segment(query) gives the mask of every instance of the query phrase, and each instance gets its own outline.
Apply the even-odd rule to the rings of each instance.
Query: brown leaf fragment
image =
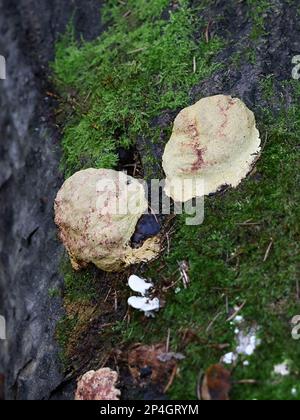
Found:
[[[128,362],[129,370],[135,382],[142,386],[148,381],[165,387],[168,383],[172,374],[177,366],[177,359],[181,357],[173,357],[177,354],[166,352],[166,343],[159,343],[151,346],[138,344],[129,351],[128,358]]]
[[[216,364],[208,368],[204,376],[201,386],[200,393],[201,399],[205,401],[228,401],[231,388],[231,373],[220,364]]]

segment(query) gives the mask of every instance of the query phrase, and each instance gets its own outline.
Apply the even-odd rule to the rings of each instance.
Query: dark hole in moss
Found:
[[[134,169],[136,162],[137,153],[135,148],[133,147],[127,149],[127,148],[120,147],[118,150],[118,170],[122,171],[126,170],[129,175],[133,176],[134,174]]]
[[[154,215],[150,214],[144,214],[140,219],[138,223],[134,234],[131,240],[132,244],[132,247],[137,248],[141,246],[146,240],[157,235],[161,229],[161,223],[160,218]]]

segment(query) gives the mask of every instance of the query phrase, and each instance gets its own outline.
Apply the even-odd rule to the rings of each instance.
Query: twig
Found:
[[[261,222],[252,222],[252,219],[246,221],[245,222],[239,223],[236,224],[239,226],[260,226],[261,224]]]
[[[265,254],[263,262],[266,262],[269,256],[269,255],[274,243],[273,239],[271,237],[271,241],[270,244],[269,244]]]
[[[243,380],[235,381],[232,383],[237,384],[243,384],[248,385],[257,384],[258,382],[257,380],[249,379],[247,380]]]
[[[200,402],[202,400],[201,389],[202,382],[204,375],[202,369],[199,373],[197,381],[197,388],[196,392],[197,396],[197,398]]]
[[[230,262],[239,257],[243,252],[243,250],[241,249],[239,250],[238,250],[231,256],[227,259],[227,262]]]
[[[222,314],[222,312],[219,312],[212,320],[209,324],[206,330],[206,333],[208,333],[212,327],[213,325]]]
[[[205,33],[205,37],[207,44],[209,41],[209,37],[210,39],[209,33],[210,27],[212,22],[210,20],[206,28]]]
[[[174,366],[170,379],[164,390],[164,393],[168,393],[167,392],[172,385],[176,376],[177,372],[177,366],[178,365]]]
[[[115,369],[119,375],[120,372],[117,359],[115,355],[114,355]]]
[[[117,291],[115,289],[115,310],[117,313],[118,305]]]
[[[225,299],[226,310],[226,314],[229,314],[229,300],[227,294]]]
[[[110,327],[115,325],[115,322],[111,323],[102,324],[100,327],[100,329],[102,329]]]
[[[46,93],[47,96],[57,99],[59,99],[59,96],[56,94],[52,92],[48,91]]]
[[[105,303],[107,301],[109,296],[111,292],[111,287],[108,292],[104,301]]]
[[[181,278],[171,283],[169,286],[163,287],[163,289],[162,289],[164,292],[174,287],[181,279]]]
[[[228,318],[226,322],[230,322],[236,318],[236,317],[239,313],[244,307],[246,305],[247,301],[243,301],[245,302],[233,313],[233,315]]]
[[[129,11],[127,11],[124,15],[123,13],[123,18],[129,17],[131,14],[132,13],[130,9]]]
[[[159,273],[166,267],[166,263],[165,263],[161,265],[160,266],[157,270],[156,272]]]
[[[170,234],[166,233],[167,243],[167,253],[169,256],[170,252],[170,240],[169,235]]]
[[[258,157],[259,158],[264,150],[266,146],[268,139],[268,133],[266,133],[263,145],[262,145],[260,153]]]
[[[92,92],[90,91],[86,97],[84,101],[85,104],[88,100]]]
[[[197,63],[195,55],[193,58],[193,73],[195,74],[197,70]]]
[[[129,309],[128,309],[123,319],[124,322],[129,316]]]
[[[168,353],[170,349],[170,339],[171,331],[169,327],[167,335],[166,348],[166,353]]]
[[[156,214],[154,211],[155,210],[150,207],[152,206],[149,206],[149,208],[151,212],[151,213],[154,217],[158,225],[160,224]]]
[[[103,360],[100,366],[102,368],[104,367],[110,358],[111,356],[111,352],[110,352],[101,360]]]
[[[134,54],[140,52],[141,52],[147,49],[146,47],[141,47],[143,48],[140,48],[133,50],[129,52],[128,51],[128,56],[130,54]]]
[[[187,262],[185,261],[181,261],[183,262],[178,262],[179,266],[180,273],[183,284],[185,289],[187,289],[188,285],[189,285],[190,281],[188,274],[189,267]]]

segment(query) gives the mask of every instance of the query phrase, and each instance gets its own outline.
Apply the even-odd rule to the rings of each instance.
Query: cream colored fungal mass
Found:
[[[140,217],[147,211],[148,207],[143,184],[137,180],[121,172],[103,169],[88,169],[76,173],[64,183],[55,200],[55,220],[60,232],[60,237],[70,256],[73,268],[77,270],[86,266],[91,262],[104,271],[112,272],[121,270],[129,265],[151,260],[159,254],[160,248],[159,239],[156,237],[146,240],[140,248],[132,248],[130,242]]]
[[[182,110],[175,120],[172,135],[166,146],[163,158],[163,166],[166,176],[166,194],[179,202],[185,202],[197,196],[207,195],[217,192],[223,185],[237,187],[243,178],[247,176],[259,155],[261,142],[254,115],[241,100],[228,96],[218,95],[202,99],[195,104]]]

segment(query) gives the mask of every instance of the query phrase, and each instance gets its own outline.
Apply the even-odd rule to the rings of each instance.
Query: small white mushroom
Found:
[[[290,374],[290,369],[289,364],[288,362],[284,362],[280,364],[274,366],[274,374],[278,375],[283,377],[291,375]]]
[[[237,336],[238,344],[238,348],[237,346],[236,352],[241,355],[249,356],[253,355],[257,347],[261,344],[261,340],[257,337],[257,334],[259,330],[257,326],[252,326],[249,331],[240,331]]]
[[[257,348],[261,343],[260,337],[258,339],[259,326],[254,325],[249,329],[244,326],[244,328],[236,327],[234,331],[237,343],[237,346],[234,352],[227,353],[221,358],[221,362],[229,365],[235,363],[239,358],[239,356],[252,356]],[[241,316],[236,316],[230,325],[237,325],[241,326],[245,319]],[[243,362],[245,366],[249,366],[249,361],[247,360]]]
[[[295,396],[293,397],[297,396],[298,392],[296,387],[293,387],[291,391],[292,396]]]
[[[158,298],[151,299],[144,297],[139,297],[133,296],[128,299],[128,305],[132,307],[145,313],[146,316],[150,316],[154,313],[152,312],[159,310],[160,306],[160,303]]]
[[[221,362],[228,365],[234,364],[237,361],[238,357],[235,353],[231,352],[226,354],[221,358]]]
[[[129,287],[135,292],[137,292],[141,294],[143,296],[145,296],[152,287],[153,289],[153,284],[146,281],[146,280],[139,277],[135,275],[131,275],[128,281],[128,283]]]

